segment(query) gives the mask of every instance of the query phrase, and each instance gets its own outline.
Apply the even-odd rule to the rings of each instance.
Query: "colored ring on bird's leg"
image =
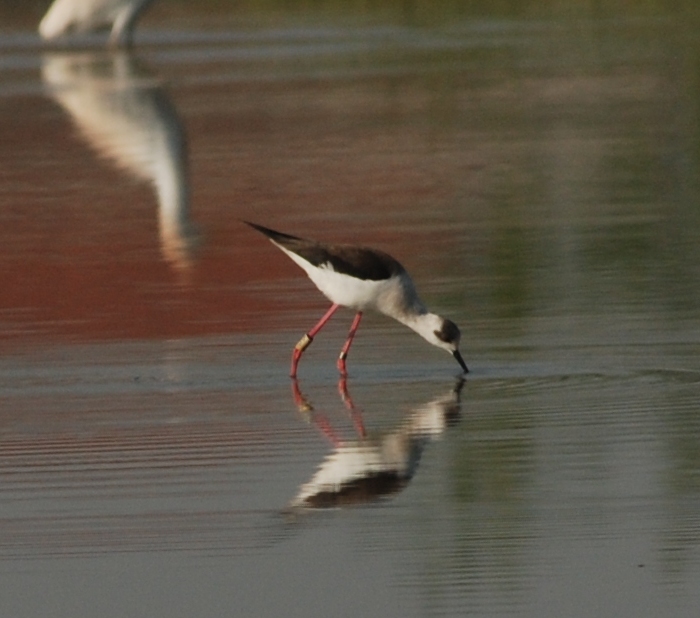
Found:
[[[305,334],[300,341],[296,344],[295,349],[299,351],[299,352],[303,352],[312,342],[314,339],[307,334]]]

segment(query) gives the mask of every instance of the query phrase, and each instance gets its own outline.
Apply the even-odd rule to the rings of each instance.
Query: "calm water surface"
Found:
[[[549,616],[696,616],[700,601],[700,269],[698,31],[684,18],[517,22],[464,20],[441,26],[283,23],[268,27],[156,28],[157,14],[139,32],[135,54],[42,48],[26,28],[0,36],[0,608],[2,616]],[[300,235],[381,246],[407,265],[428,305],[462,325],[463,354],[473,373],[461,385],[454,361],[397,323],[367,315],[349,358],[350,378],[339,385],[334,363],[352,316],[340,311],[305,355],[296,386],[287,376],[291,348],[328,305],[293,263],[239,221],[249,219]]]

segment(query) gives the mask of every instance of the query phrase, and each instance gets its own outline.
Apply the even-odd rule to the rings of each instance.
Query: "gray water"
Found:
[[[187,25],[156,10],[138,31],[134,53],[104,53],[99,36],[66,50],[41,46],[24,22],[0,35],[0,615],[17,617],[160,616],[696,616],[700,603],[700,272],[698,40],[692,14],[606,19],[449,19],[442,23],[277,18],[271,23],[215,22],[194,11]],[[383,316],[366,315],[348,359],[348,383],[339,385],[335,361],[353,314],[340,311],[304,354],[296,387],[288,377],[291,349],[329,306],[296,265],[240,221],[249,219],[300,236],[381,247],[406,265],[427,305],[462,326],[462,353],[472,372],[461,385],[453,359]],[[339,496],[318,481],[331,470],[346,474]]]

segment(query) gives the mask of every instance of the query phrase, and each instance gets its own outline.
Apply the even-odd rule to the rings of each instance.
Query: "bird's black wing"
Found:
[[[348,275],[363,280],[381,281],[405,272],[403,266],[391,256],[381,251],[350,245],[326,245],[317,241],[309,240],[286,234],[246,221],[244,222],[266,236],[276,244],[285,249],[298,255],[313,265],[321,268],[330,267],[336,272]]]

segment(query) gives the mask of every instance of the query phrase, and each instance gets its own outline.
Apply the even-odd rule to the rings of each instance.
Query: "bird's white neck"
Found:
[[[442,319],[435,314],[428,312],[424,307],[421,311],[396,316],[397,320],[412,329],[422,337],[433,344],[435,337],[434,330],[439,330]]]

